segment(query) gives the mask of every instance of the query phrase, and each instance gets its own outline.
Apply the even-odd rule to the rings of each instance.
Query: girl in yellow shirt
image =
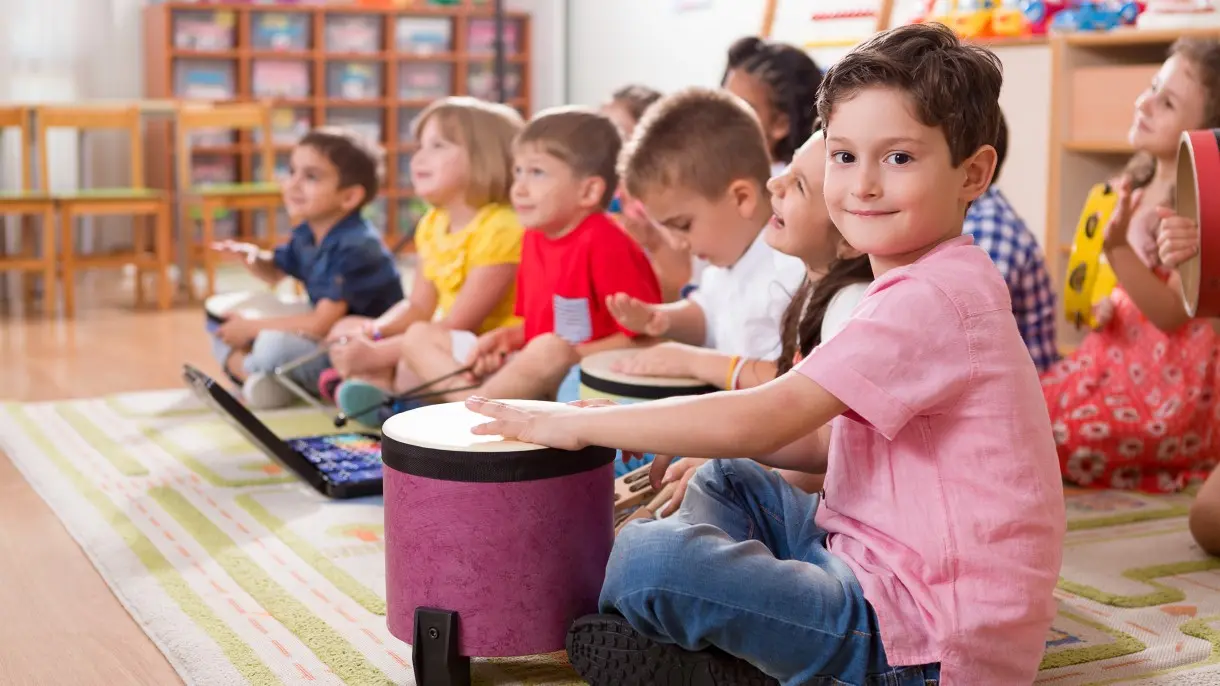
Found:
[[[508,201],[512,177],[512,141],[523,125],[522,117],[511,107],[466,97],[448,97],[432,103],[414,122],[413,133],[419,145],[411,160],[410,176],[414,191],[432,207],[417,225],[414,242],[419,259],[410,296],[376,319],[344,320],[332,332],[332,339],[343,342],[332,346],[330,356],[335,372],[323,380],[323,396],[330,390],[342,410],[367,407],[394,390],[398,368],[403,335],[413,323],[436,321],[463,338],[514,323],[515,282],[524,231]]]

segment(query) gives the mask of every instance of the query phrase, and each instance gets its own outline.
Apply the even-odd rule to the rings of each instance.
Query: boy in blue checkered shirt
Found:
[[[302,315],[264,319],[228,318],[214,333],[213,352],[231,378],[242,385],[242,395],[249,406],[263,409],[291,404],[295,396],[271,376],[276,368],[310,354],[342,318],[351,314],[375,319],[404,297],[400,273],[392,256],[378,232],[361,216],[361,209],[378,194],[382,169],[380,148],[343,129],[325,128],[311,131],[296,146],[291,157],[289,177],[283,183],[283,198],[288,215],[300,221],[288,242],[269,252],[250,244],[223,240],[213,249],[240,257],[252,274],[273,286],[287,276],[302,282],[313,309]],[[319,375],[330,365],[324,354],[289,371],[292,380],[304,388],[316,388]]]
[[[992,186],[971,204],[964,222],[964,232],[973,235],[975,244],[987,251],[1009,287],[1013,311],[1021,335],[1039,372],[1043,372],[1058,359],[1055,325],[1054,295],[1042,251],[1036,239],[994,183],[1000,172],[1006,156],[1008,141],[1007,124],[1001,115],[1000,132],[996,145],[997,162]]]

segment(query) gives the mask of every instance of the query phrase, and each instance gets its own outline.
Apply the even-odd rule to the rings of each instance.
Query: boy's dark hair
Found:
[[[576,175],[584,178],[598,176],[606,183],[600,206],[603,211],[608,208],[618,188],[616,162],[622,146],[621,135],[612,120],[596,111],[585,107],[566,106],[543,110],[528,122],[516,138],[514,150],[526,146],[538,146],[546,153],[559,159],[572,168]]]
[[[836,260],[824,277],[815,282],[806,277],[788,305],[781,319],[781,352],[777,362],[777,377],[789,371],[794,365],[795,354],[799,351],[802,357],[808,356],[816,346],[821,344],[821,328],[831,300],[844,287],[858,283],[869,283],[874,279],[871,264],[866,254],[855,257]]]
[[[827,71],[818,96],[818,113],[828,128],[832,128],[834,107],[866,88],[887,87],[897,89],[909,96],[915,115],[924,125],[941,128],[948,144],[952,163],[956,167],[985,145],[993,145],[997,138],[1000,115],[998,99],[1002,82],[1001,62],[993,53],[983,48],[963,43],[954,32],[940,23],[903,25],[878,34],[851,51]]]
[[[639,123],[631,141],[625,147],[619,168],[630,194],[639,198],[654,188],[685,187],[711,200],[720,199],[733,181],[741,179],[752,180],[764,188],[770,176],[771,163],[763,130],[755,113],[740,99],[724,91],[701,88],[689,88],[664,97],[649,109]]]
[[[816,63],[803,49],[784,43],[767,41],[757,36],[739,38],[729,48],[725,73],[721,80],[722,86],[731,70],[739,70],[752,75],[764,83],[770,92],[772,106],[787,116],[789,123],[788,137],[776,142],[770,152],[777,162],[790,163],[796,151],[813,132],[816,113],[816,101],[823,75]]]
[[[992,180],[993,185],[998,180],[1002,168],[1006,159],[1008,144],[1008,128],[1006,123],[1006,119],[1001,111],[999,115],[999,124],[997,134],[994,145],[997,158]]]
[[[660,92],[644,85],[632,84],[623,87],[615,91],[612,96],[612,101],[621,104],[628,112],[634,121],[638,122],[648,108],[663,96]]]
[[[366,193],[359,207],[366,205],[377,196],[384,174],[384,150],[378,144],[341,127],[323,126],[312,130],[299,140],[298,146],[307,146],[316,150],[336,167],[339,175],[339,188],[343,189],[359,185]]]

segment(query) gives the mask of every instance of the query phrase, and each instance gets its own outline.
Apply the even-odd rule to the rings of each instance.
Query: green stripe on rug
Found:
[[[281,684],[281,679],[277,678],[246,642],[231,630],[190,587],[184,578],[159,550],[114,503],[74,466],[19,405],[11,404],[7,409],[13,419],[82,496],[87,500],[126,543],[166,593],[192,621],[214,641],[237,671],[252,684]]]
[[[1210,642],[1212,649],[1211,654],[1206,660],[1140,674],[1135,676],[1118,677],[1102,681],[1090,682],[1087,686],[1102,686],[1124,682],[1130,683],[1136,680],[1144,681],[1156,677],[1194,670],[1209,665],[1220,663],[1220,632],[1208,625],[1213,622],[1220,621],[1220,614],[1206,617],[1194,618],[1182,624],[1178,629],[1182,634]],[[1188,683],[1197,683],[1192,680]]]
[[[147,467],[129,454],[127,447],[114,440],[86,415],[70,403],[56,403],[53,410],[77,433],[92,447],[121,473],[127,476],[146,476],[149,472]]]
[[[386,611],[385,601],[358,581],[303,539],[295,534],[292,530],[260,504],[249,493],[237,497],[234,501],[263,526],[271,531],[299,557],[308,563],[334,586],[372,614],[385,616]]]
[[[346,683],[371,684],[394,684],[387,675],[366,660],[361,652],[349,643],[345,638],[277,583],[226,534],[173,488],[162,487],[149,490],[149,496],[191,533],[223,570],[274,618],[290,631],[342,680]]]
[[[1106,592],[1096,588],[1061,578],[1057,587],[1066,592],[1113,607],[1126,608],[1140,608],[1178,602],[1185,598],[1185,593],[1177,588],[1157,582],[1154,579],[1212,570],[1220,567],[1220,558],[1186,561],[1126,570],[1120,574],[1124,578],[1143,583],[1157,590],[1141,595],[1126,595]]]
[[[1072,666],[1120,657],[1145,650],[1147,646],[1139,639],[1065,609],[1060,605],[1058,616],[1067,618],[1079,624],[1091,627],[1108,635],[1115,640],[1111,643],[1062,650],[1044,655],[1038,671]]]

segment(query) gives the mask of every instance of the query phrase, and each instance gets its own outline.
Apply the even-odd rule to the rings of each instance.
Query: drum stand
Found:
[[[414,613],[412,651],[412,665],[416,686],[471,686],[470,658],[460,654],[459,643],[459,616],[457,612],[423,607],[417,607]]]

